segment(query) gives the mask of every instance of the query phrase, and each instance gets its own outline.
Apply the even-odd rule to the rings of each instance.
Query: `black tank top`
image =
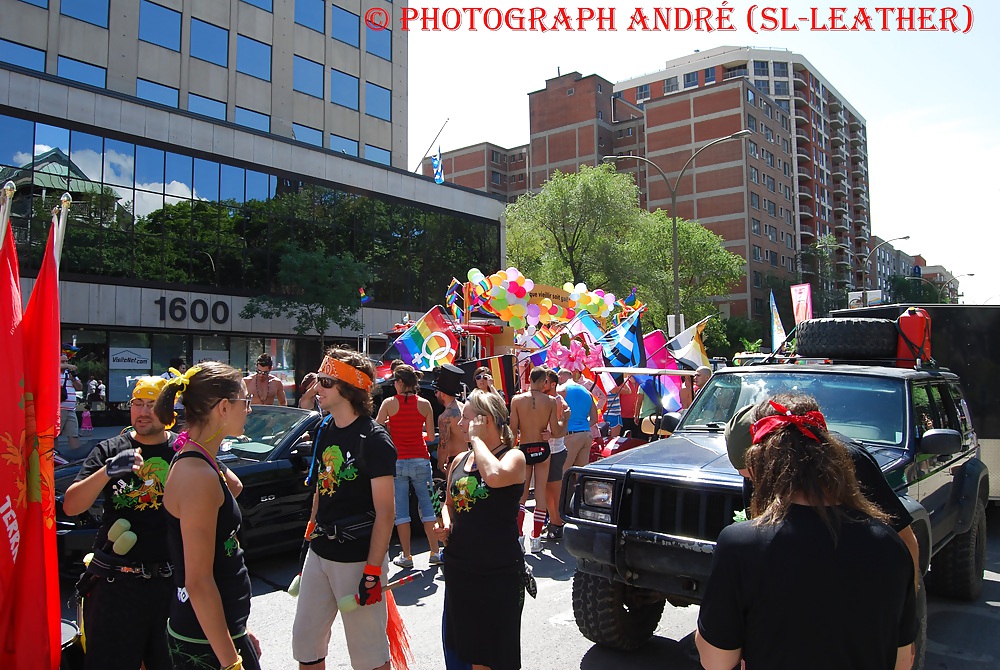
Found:
[[[213,570],[214,578],[220,594],[229,631],[232,636],[244,633],[250,610],[251,585],[237,536],[242,520],[240,509],[224,481],[220,481],[225,499],[218,510]],[[183,542],[179,520],[167,512],[168,547],[173,565],[177,596],[172,600],[169,615],[171,630],[180,635],[197,639],[206,639],[186,592],[185,581]],[[187,457],[197,457],[215,467],[204,455],[193,451],[179,453],[173,458],[173,463]]]
[[[491,488],[486,485],[479,471],[466,472],[465,468],[471,456],[470,451],[453,468],[448,480],[454,508],[451,533],[444,554],[445,564],[482,574],[498,573],[522,570],[523,555],[518,546],[517,516],[524,483],[498,488]],[[510,448],[496,454],[500,459]]]

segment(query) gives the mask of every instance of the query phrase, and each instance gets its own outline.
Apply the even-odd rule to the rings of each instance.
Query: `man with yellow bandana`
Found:
[[[164,634],[169,604],[175,592],[166,541],[166,514],[161,501],[176,437],[154,416],[153,407],[167,379],[148,376],[137,380],[130,403],[132,430],[99,443],[88,456],[75,481],[65,493],[63,509],[70,516],[84,513],[103,492],[103,522],[96,539],[93,557],[79,586],[83,600],[81,628],[84,634],[86,649],[85,670],[98,669],[138,670],[143,663],[147,670],[169,670],[170,663]],[[109,542],[111,528],[118,542]]]

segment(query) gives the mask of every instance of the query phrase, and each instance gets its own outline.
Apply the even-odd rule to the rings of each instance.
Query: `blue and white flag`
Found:
[[[437,156],[431,156],[434,179],[437,184],[441,184],[445,181],[443,173],[443,160],[441,156],[441,151],[439,146]]]
[[[643,338],[640,319],[641,310],[637,310],[624,321],[604,334],[599,341],[609,366],[616,367],[646,367],[646,354],[643,344]]]
[[[770,294],[771,337],[772,342],[771,347],[772,352],[777,351],[786,338],[786,334],[777,309],[774,295],[772,290]]]

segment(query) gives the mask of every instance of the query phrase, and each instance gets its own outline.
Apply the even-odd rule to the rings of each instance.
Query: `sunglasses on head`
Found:
[[[333,388],[338,380],[330,377],[319,377],[317,380],[320,385],[324,388],[328,389]]]

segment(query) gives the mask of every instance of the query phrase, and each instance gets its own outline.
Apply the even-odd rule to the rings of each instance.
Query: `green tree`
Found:
[[[313,249],[286,249],[281,257],[277,280],[278,284],[275,293],[252,298],[240,313],[241,318],[248,319],[260,317],[269,319],[282,316],[295,320],[294,331],[301,336],[312,332],[318,333],[321,349],[325,348],[325,333],[333,323],[343,328],[361,329],[362,325],[355,317],[360,308],[358,288],[368,285],[373,279],[373,274],[365,263],[357,261],[351,254],[328,255],[326,251]]]
[[[832,252],[840,246],[833,234],[827,234],[819,237],[817,241],[803,248],[801,252],[801,256],[804,268],[812,272],[814,278],[808,282],[812,287],[813,310],[814,316],[820,317],[826,315],[832,310],[846,307],[846,290],[838,289],[836,281],[838,277]]]
[[[887,302],[906,303],[924,303],[935,304],[943,302],[942,289],[928,280],[920,279],[911,276],[898,274],[890,277]]]

